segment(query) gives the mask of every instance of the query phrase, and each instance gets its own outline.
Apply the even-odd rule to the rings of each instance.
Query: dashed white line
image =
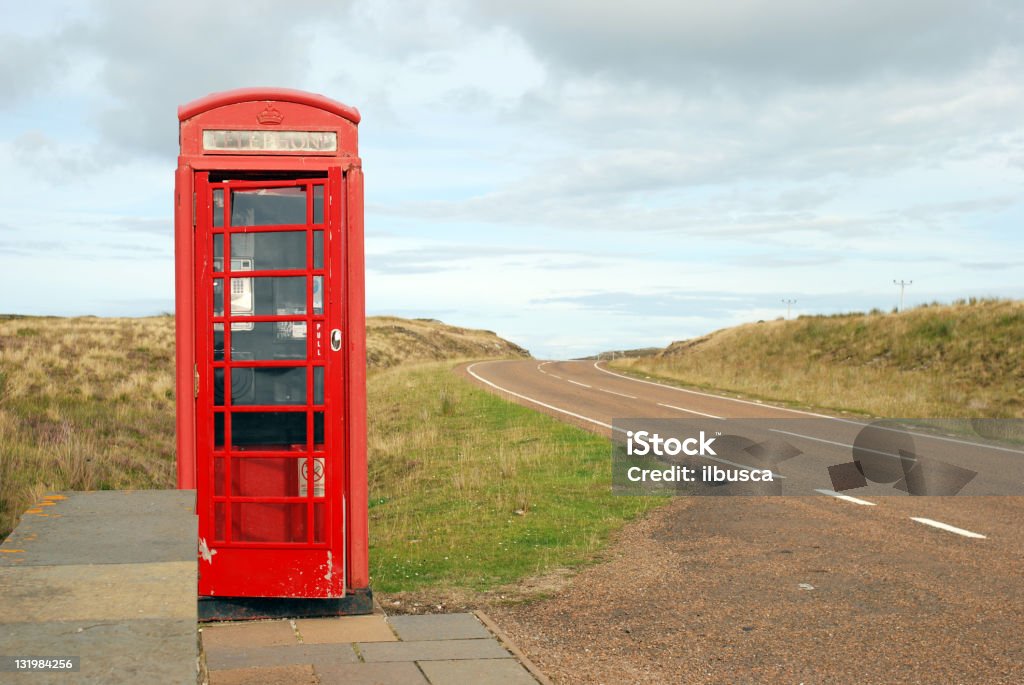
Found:
[[[684,408],[673,405],[666,404],[660,403],[656,403],[660,406],[687,413],[702,416],[709,418],[716,419],[722,419],[722,417],[710,414]]]
[[[588,389],[592,387],[592,386],[582,383],[568,378],[568,382]]]
[[[966,537],[978,539],[986,539],[985,535],[980,534],[937,521],[931,519],[916,517],[909,517],[914,521],[943,530],[957,534]]]
[[[815,489],[816,492],[834,497],[841,500],[865,506],[876,506],[876,503],[850,496],[842,494],[832,490],[822,489]]]
[[[598,390],[606,393],[611,394],[630,399],[639,399],[635,396],[634,396],[602,388],[597,388]]]

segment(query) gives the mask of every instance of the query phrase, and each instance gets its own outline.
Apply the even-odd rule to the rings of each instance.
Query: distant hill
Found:
[[[394,317],[370,317],[367,321],[367,347],[368,367],[373,368],[388,367],[407,362],[469,358],[530,357],[529,352],[521,347],[499,337],[491,331],[456,327],[431,319],[405,319]]]
[[[0,315],[0,539],[9,532],[17,516],[46,490],[79,489],[173,488],[175,468],[174,345],[174,319],[170,316],[139,318],[67,318]],[[528,352],[490,332],[459,328],[435,321],[374,317],[368,319],[368,367],[372,370],[425,360],[470,359],[529,356]]]
[[[1024,418],[1024,302],[1009,300],[970,300],[948,305],[928,305],[898,313],[847,314],[832,316],[803,316],[797,319],[753,323],[717,331],[699,338],[674,342],[655,356],[612,361],[614,367],[673,380],[688,385],[729,391],[783,402],[892,417],[979,417]]]

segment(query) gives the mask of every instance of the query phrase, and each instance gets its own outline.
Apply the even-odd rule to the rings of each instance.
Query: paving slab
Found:
[[[80,656],[80,671],[76,673],[54,673],[36,672],[15,677],[9,673],[0,673],[0,682],[9,682],[54,683],[159,683],[196,685],[195,665],[198,652],[196,641],[196,623],[194,618],[179,619],[93,620],[0,624],[0,651],[7,655],[65,657]]]
[[[465,685],[469,683],[476,685],[537,685],[537,681],[515,660],[463,660],[425,661],[419,662],[419,666],[426,675],[432,685]]]
[[[190,618],[196,616],[196,564],[195,560],[156,563],[6,567],[0,569],[0,586],[3,590],[3,600],[0,604],[0,623],[92,620],[103,621],[158,617],[167,618]]]
[[[350,616],[316,619],[300,619],[296,621],[297,629],[303,643],[312,644],[370,642],[383,642],[394,641],[398,639],[392,630],[387,619],[382,615],[376,614],[367,616]]]
[[[333,666],[358,662],[358,658],[351,644],[334,644],[312,645],[295,644],[287,646],[259,647],[240,648],[236,647],[224,647],[205,650],[207,666],[211,671],[235,669],[249,667],[302,664]]]
[[[388,619],[391,626],[403,641],[468,639],[477,638],[492,638],[491,634],[473,614],[456,614],[418,615],[395,616]]]
[[[0,566],[31,566],[144,563],[187,560],[195,557],[196,543],[193,508],[194,491],[163,491],[111,491],[55,494],[46,496],[35,506],[24,513],[18,526],[4,542],[0,549],[21,549],[24,553],[0,554]]]
[[[446,640],[382,643],[358,643],[358,649],[363,659],[369,663],[378,662],[471,659],[513,659],[512,655],[507,651],[494,639],[468,639],[466,640]]]
[[[205,624],[201,633],[204,649],[208,651],[225,648],[266,647],[290,645],[298,645],[298,640],[289,620],[273,620],[238,623]]]
[[[318,664],[314,664],[314,670],[319,677],[321,685],[431,685],[414,662],[392,662],[390,663],[366,663],[348,664],[336,667],[322,667]]]
[[[243,668],[214,672],[210,673],[210,685],[319,685],[320,681],[315,674],[311,665],[292,665],[273,667],[265,667]]]

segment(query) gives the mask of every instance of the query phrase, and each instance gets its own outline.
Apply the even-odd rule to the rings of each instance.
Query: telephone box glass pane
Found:
[[[213,316],[218,317],[223,315],[224,304],[223,301],[223,279],[213,279]]]
[[[322,185],[317,185],[313,187],[313,224],[323,224],[324,188]]]
[[[304,315],[306,311],[306,277],[258,277],[256,278],[230,278],[231,287],[231,316],[274,315]]]
[[[324,403],[324,367],[313,367],[314,404],[321,405]]]
[[[306,231],[274,232],[244,233],[232,233],[231,238],[231,253],[233,269],[236,261],[245,259],[250,261],[251,269],[264,270],[306,269]]]
[[[308,432],[307,427],[306,412],[236,412],[231,415],[232,446],[251,449],[271,449],[284,447],[288,449],[305,449]],[[322,414],[319,421],[314,420],[315,441],[322,442],[323,427]]]
[[[246,457],[232,460],[232,473],[231,492],[232,496],[249,497],[299,497],[300,483],[300,472],[304,459],[291,457],[259,458]]]
[[[214,189],[212,198],[213,200],[212,213],[213,227],[219,227],[223,226],[224,210],[224,198],[223,189]]]
[[[307,355],[306,334],[306,321],[286,321],[284,322],[250,322],[242,325],[250,326],[249,330],[239,331],[232,325],[231,344],[231,361],[305,360]]]
[[[306,368],[232,368],[232,405],[302,405],[306,403],[306,385],[307,377]],[[215,401],[217,397],[215,388]],[[223,398],[223,387],[221,391]]]
[[[312,276],[313,290],[313,313],[318,315],[323,313],[323,276]]]
[[[314,436],[315,450],[320,451],[323,449],[322,445],[324,441],[324,412],[319,411],[317,412],[313,412]]]
[[[256,369],[248,368],[231,368],[231,403],[236,405],[253,404],[261,404],[251,401],[255,398]],[[214,406],[224,406],[225,394],[224,381],[225,369],[219,368],[214,370]]]
[[[305,368],[252,368],[236,367],[231,369],[231,404],[236,406],[257,405],[302,405],[306,403],[306,386],[307,374]],[[224,406],[225,395],[224,380],[224,369],[214,369],[214,406]]]
[[[231,192],[231,226],[252,226],[300,224],[306,224],[306,188],[296,187],[235,190]]]
[[[223,263],[223,234],[215,234],[212,236],[213,242],[213,251],[214,271],[221,271],[221,266]]]
[[[214,422],[214,450],[223,450],[224,444],[224,414],[220,412],[216,412],[213,416]]]
[[[323,269],[324,231],[313,231],[313,269]]]
[[[272,503],[246,502],[244,503],[232,503],[232,539],[241,542],[307,542],[307,503]]]

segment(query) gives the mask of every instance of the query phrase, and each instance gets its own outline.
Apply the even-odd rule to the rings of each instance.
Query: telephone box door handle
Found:
[[[340,329],[336,328],[332,329],[330,337],[330,343],[332,351],[340,351],[342,343],[342,333]]]

